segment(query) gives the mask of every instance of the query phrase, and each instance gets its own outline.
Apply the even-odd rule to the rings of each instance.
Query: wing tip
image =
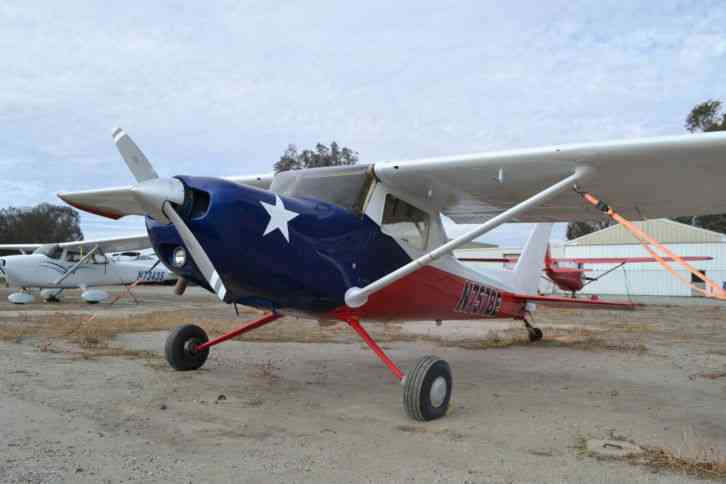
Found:
[[[116,143],[127,134],[126,133],[121,127],[117,127],[113,130],[112,135],[113,139],[115,143]]]

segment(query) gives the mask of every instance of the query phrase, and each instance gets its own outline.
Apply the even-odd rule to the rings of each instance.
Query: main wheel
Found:
[[[207,359],[209,352],[208,348],[201,351],[197,351],[196,346],[208,341],[208,337],[205,331],[200,327],[193,325],[186,325],[175,328],[167,338],[165,345],[165,356],[170,366],[176,370],[181,371],[195,370],[203,366]]]
[[[411,418],[421,421],[427,421],[439,418],[445,415],[448,409],[452,391],[452,378],[450,368],[447,362],[435,356],[428,355],[418,360],[414,368],[405,376],[403,396],[403,406],[406,412]]]

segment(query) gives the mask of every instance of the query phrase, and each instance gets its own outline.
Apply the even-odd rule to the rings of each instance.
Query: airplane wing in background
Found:
[[[0,251],[16,251],[26,253],[30,253],[46,244],[0,244]]]
[[[146,249],[152,247],[147,234],[101,239],[54,243],[14,244],[0,244],[0,251],[14,251],[31,252],[39,248],[49,246],[57,246],[61,248],[76,248],[85,252],[89,251],[95,247],[102,252],[116,252]]]
[[[105,253],[110,252],[116,252],[147,249],[152,246],[147,234],[140,234],[131,236],[100,239],[95,239],[79,241],[58,243],[57,245],[62,248],[76,248],[81,249],[85,252],[96,247],[101,251]],[[43,244],[46,245],[53,245],[51,244]]]

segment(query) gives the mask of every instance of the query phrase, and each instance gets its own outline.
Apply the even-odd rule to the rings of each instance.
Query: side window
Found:
[[[107,259],[105,255],[97,253],[93,255],[93,263],[98,264],[103,264],[107,263]]]
[[[430,224],[429,215],[425,212],[388,193],[386,197],[381,227],[383,232],[395,238],[403,241],[412,247],[418,249],[423,250],[426,246]]]
[[[71,262],[78,262],[81,258],[81,257],[80,253],[76,252],[72,252],[68,251],[66,255],[66,261]]]

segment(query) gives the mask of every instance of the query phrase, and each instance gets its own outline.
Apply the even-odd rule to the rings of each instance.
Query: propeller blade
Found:
[[[113,219],[117,219],[129,215],[145,215],[146,211],[134,195],[132,186],[124,187],[81,191],[77,192],[63,192],[56,194],[59,198],[69,205],[81,210],[98,215]]]
[[[223,301],[227,291],[223,282],[208,256],[194,235],[174,209],[171,204],[167,202],[163,207],[163,211],[166,216],[173,224],[179,234],[191,256],[200,271],[220,300]]]
[[[185,197],[185,188],[181,181],[175,178],[160,178],[145,155],[123,129],[117,128],[113,133],[113,139],[122,157],[138,183],[134,186],[114,189],[58,194],[64,201],[81,209],[116,219],[131,214],[146,214],[164,222],[168,219],[175,227],[195,264],[220,300],[224,301],[227,290],[223,282],[203,248],[171,203],[183,205]],[[183,292],[182,284],[177,287]]]
[[[158,178],[158,175],[147,158],[126,132],[120,128],[116,128],[112,134],[114,142],[122,157],[130,170],[138,182],[142,182]]]

